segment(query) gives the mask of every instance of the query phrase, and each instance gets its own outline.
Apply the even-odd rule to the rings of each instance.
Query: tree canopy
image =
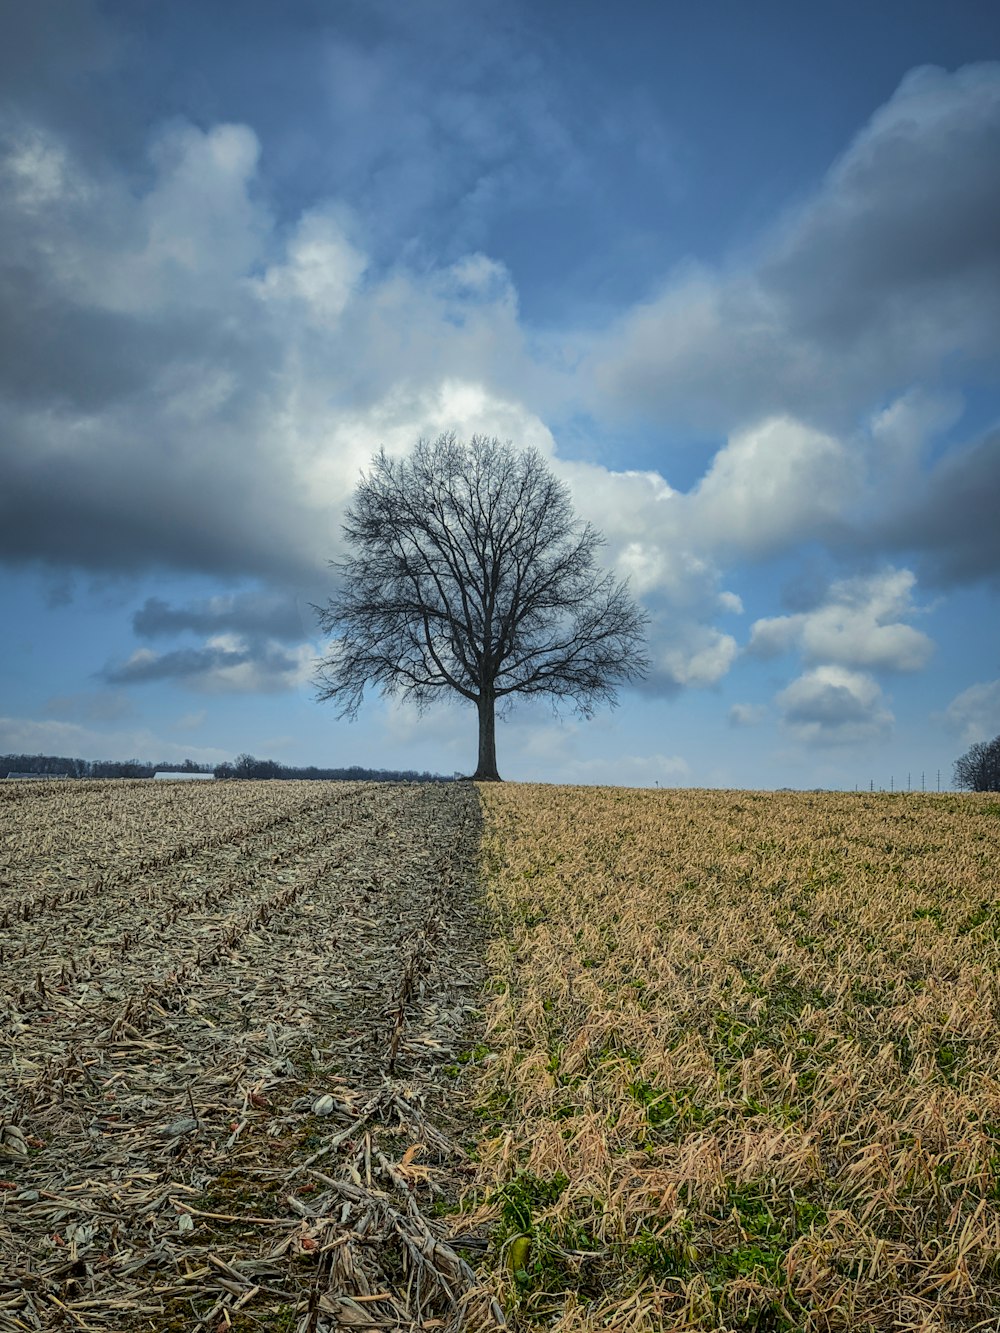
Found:
[[[599,704],[615,704],[618,684],[643,676],[649,665],[644,653],[645,615],[631,597],[627,586],[596,563],[603,536],[575,515],[567,486],[557,480],[536,450],[516,450],[511,443],[476,435],[466,444],[450,433],[419,442],[408,457],[396,458],[381,450],[358,487],[343,525],[349,553],[333,565],[340,586],[325,607],[316,607],[322,629],[333,637],[331,650],[318,669],[319,698],[335,701],[341,715],[355,716],[367,685],[411,699],[420,707],[451,692],[477,706],[479,721],[478,780],[497,780],[494,717],[518,695],[546,695],[589,716]]]
[[[974,743],[965,754],[955,761],[953,784],[962,790],[1000,792],[1000,735],[991,741]]]

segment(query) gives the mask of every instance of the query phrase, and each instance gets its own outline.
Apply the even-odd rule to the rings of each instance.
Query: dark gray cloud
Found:
[[[680,417],[729,430],[763,415],[787,411],[829,428],[855,424],[858,412],[907,388],[919,377],[976,373],[995,384],[1000,330],[995,314],[1000,302],[1000,170],[1000,64],[981,64],[951,72],[929,67],[912,71],[833,167],[812,198],[763,238],[756,254],[722,270],[694,267],[678,271],[662,293],[627,316],[599,350],[594,366],[595,384],[628,411],[637,409],[655,418]]]
[[[262,637],[297,643],[307,637],[314,625],[307,625],[307,618],[292,599],[278,594],[252,592],[218,596],[191,603],[185,606],[173,606],[159,598],[150,597],[133,616],[133,629],[140,638],[155,638],[190,631],[204,635],[230,632],[254,638]],[[308,621],[314,621],[314,616],[309,611]]]
[[[846,724],[866,720],[870,712],[864,701],[846,686],[826,681],[809,692],[791,699],[785,711],[785,718],[791,723],[817,723],[825,728],[840,727]]]
[[[153,682],[173,681],[202,693],[258,693],[279,692],[294,688],[303,681],[310,658],[308,650],[295,652],[274,643],[254,644],[233,640],[224,644],[209,643],[196,648],[181,648],[158,654],[141,648],[126,662],[105,668],[104,679],[111,685],[138,685]]]
[[[276,351],[262,322],[248,327],[246,311],[240,323],[231,318],[207,317],[205,310],[127,310],[103,308],[99,299],[81,299],[83,294],[65,290],[44,258],[49,246],[65,246],[67,255],[80,250],[79,240],[63,235],[46,221],[32,223],[42,233],[16,263],[12,261],[17,221],[0,207],[0,237],[7,259],[0,258],[0,391],[8,404],[30,410],[42,408],[93,413],[145,392],[170,366],[211,366],[245,376],[249,384],[262,385],[273,368]],[[103,263],[116,238],[107,235],[98,242]],[[86,262],[86,254],[78,254],[78,262]]]
[[[905,362],[928,341],[940,353],[948,350],[954,332],[939,317],[948,312],[962,321],[958,340],[971,355],[995,351],[1000,337],[989,311],[1000,293],[1000,169],[1000,65],[980,65],[950,73],[930,66],[912,71],[831,172],[819,198],[796,218],[777,253],[758,269],[763,288],[781,302],[790,337],[805,337],[827,350],[856,357],[859,342],[876,345],[881,361],[893,354]]]
[[[288,482],[263,451],[248,471],[240,440],[221,425],[214,433],[214,454],[205,453],[186,431],[172,439],[161,419],[117,413],[100,435],[73,414],[51,410],[41,415],[5,412],[0,405],[0,470],[0,557],[16,563],[34,560],[58,567],[124,574],[162,568],[301,580],[316,577],[322,562],[297,545]]]
[[[176,122],[152,136],[144,174],[128,175],[110,164],[89,164],[65,134],[14,114],[0,115],[0,558],[119,573],[161,567],[300,577],[322,563],[305,550],[289,464],[273,437],[273,416],[280,408],[281,338],[250,282],[274,238],[268,209],[253,196],[259,146],[250,129],[222,125],[207,132]]]
[[[869,674],[833,665],[812,668],[790,683],[776,698],[783,726],[796,738],[808,744],[825,745],[849,744],[885,738],[895,720],[885,705],[881,689]]]
[[[1000,583],[1000,430],[994,430],[969,446],[944,457],[927,477],[918,494],[871,534],[858,533],[858,541],[918,553],[921,572],[928,583],[944,586],[986,580]]]
[[[136,684],[206,675],[219,669],[239,666],[251,660],[250,652],[207,647],[178,649],[162,654],[148,652],[136,653],[128,662],[116,667],[107,667],[105,677],[111,684]]]
[[[166,341],[161,331],[143,328],[138,320],[104,312],[68,307],[45,290],[43,277],[36,271],[0,269],[0,361],[3,389],[8,402],[29,407],[73,407],[92,412],[141,387],[148,380],[150,366],[162,362]]]

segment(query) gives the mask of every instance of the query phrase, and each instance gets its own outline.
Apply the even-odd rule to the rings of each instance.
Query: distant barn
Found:
[[[189,781],[214,780],[214,773],[210,773],[179,771],[157,771],[153,776],[155,780]]]
[[[56,773],[16,772],[10,771],[6,776],[8,780],[12,779],[21,780],[50,780],[67,779],[70,775],[64,772]]]

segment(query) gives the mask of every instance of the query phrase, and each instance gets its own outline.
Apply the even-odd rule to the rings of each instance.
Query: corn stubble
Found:
[[[496,1289],[515,1328],[539,1323],[566,1333],[592,1329],[865,1330],[996,1330],[1000,1325],[1000,1049],[998,1036],[1000,805],[986,797],[635,791],[491,785],[480,790],[484,809],[483,865],[499,931],[491,946],[490,1057],[477,1066],[477,1093],[489,1127],[481,1145],[475,1220],[492,1223]]]
[[[479,805],[469,786],[282,782],[177,785],[125,782],[0,784],[0,1332],[70,1327],[95,1333],[243,1333],[262,1328],[307,1333],[409,1327],[497,1327],[503,1317],[465,1259],[449,1244],[436,1206],[467,1166],[440,1067],[463,1046],[482,983],[480,932],[475,890]]]

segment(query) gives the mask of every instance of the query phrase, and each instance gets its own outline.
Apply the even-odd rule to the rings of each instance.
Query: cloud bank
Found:
[[[740,659],[799,654],[804,672],[776,700],[788,730],[815,743],[882,735],[892,720],[875,673],[921,670],[934,646],[915,625],[917,580],[946,585],[999,577],[1000,444],[995,430],[953,443],[962,406],[948,386],[960,376],[993,377],[1000,345],[1000,174],[983,166],[1000,159],[1000,65],[913,70],[807,197],[747,251],[715,266],[686,262],[666,276],[650,297],[603,328],[531,329],[505,263],[481,250],[470,204],[457,248],[428,260],[441,206],[455,190],[497,201],[513,178],[512,150],[528,144],[528,176],[539,190],[558,160],[571,176],[582,162],[554,101],[537,92],[519,109],[513,129],[472,86],[499,56],[492,50],[481,68],[420,117],[392,144],[374,128],[344,148],[344,174],[286,213],[268,188],[267,144],[248,123],[167,121],[149,129],[141,159],[128,164],[82,148],[80,138],[28,105],[0,120],[0,560],[115,574],[170,570],[252,582],[257,588],[179,607],[151,598],[134,614],[135,635],[160,646],[106,667],[106,682],[122,687],[168,679],[205,692],[296,689],[305,677],[311,627],[294,602],[322,596],[339,543],[339,519],[359,473],[378,446],[404,453],[420,435],[481,431],[537,447],[572,488],[578,510],[606,533],[609,559],[652,612],[654,672],[645,688],[660,693],[717,686]],[[639,413],[656,430],[691,422],[711,432],[716,445],[701,477],[685,491],[671,484],[668,455],[656,470],[622,470],[608,450],[572,458],[559,427],[583,404],[604,427]],[[817,606],[755,620],[747,642],[731,571],[782,559],[808,543],[847,567]],[[359,121],[410,77],[345,40],[327,47],[333,96]],[[411,246],[375,227],[386,189],[412,175]],[[94,61],[110,60],[107,33],[93,27]],[[451,135],[450,157],[436,160],[433,145]]]

